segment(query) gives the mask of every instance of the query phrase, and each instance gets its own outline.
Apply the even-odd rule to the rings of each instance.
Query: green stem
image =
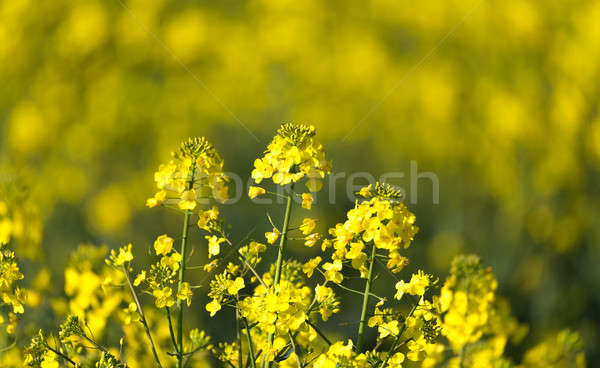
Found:
[[[330,346],[332,345],[332,343],[322,331],[314,324],[307,319],[306,322],[309,326],[311,326],[324,341]]]
[[[274,290],[276,288],[280,281],[282,269],[285,247],[287,239],[287,236],[291,214],[293,198],[293,183],[287,196],[287,200],[285,212],[284,222],[281,235],[279,246],[273,285]],[[274,339],[274,334],[269,333],[268,338],[268,344],[269,348],[272,344]],[[269,362],[263,357],[263,368],[269,367]]]
[[[125,276],[126,281],[128,285],[132,296],[136,305],[138,314],[140,318],[140,321],[144,327],[145,332],[151,348],[153,355],[158,367],[163,368],[162,367],[151,333],[140,302],[134,287],[131,281],[129,273],[127,266],[123,265],[122,269]]]
[[[184,222],[183,227],[181,241],[181,252],[180,250],[181,258],[179,272],[178,291],[180,290],[184,281],[186,256],[186,247],[188,238],[188,234],[190,218],[192,213],[191,210],[185,210]],[[183,368],[183,312],[184,306],[181,299],[177,299],[178,310],[177,341],[179,345],[177,359],[177,368]],[[187,189],[192,190],[193,188],[196,165],[192,164],[190,175],[187,182]]]
[[[238,347],[238,367],[240,368],[244,368],[243,365],[243,357],[241,333],[240,317],[239,304],[239,295],[236,295],[236,306],[235,310],[236,322],[236,335]]]
[[[274,286],[278,285],[280,280],[283,261],[284,254],[288,231],[291,214],[292,204],[293,200],[292,195],[293,185],[291,189],[290,187],[290,192],[287,197],[287,201],[283,226],[280,241],[277,260],[276,263],[276,267],[274,279]]]
[[[410,318],[414,313],[418,306],[420,302],[420,298],[413,306],[404,321],[403,325],[395,339],[385,359],[379,367],[380,368],[385,368],[401,337],[406,328],[406,319]]]
[[[251,337],[249,328],[247,322],[245,318],[242,318],[246,332],[246,336],[249,349],[249,357],[251,365],[252,368],[256,368],[256,365],[254,351],[253,343]]]
[[[173,347],[174,348],[177,355],[179,355],[179,350],[177,342],[175,336],[172,321],[170,309],[169,307],[165,307],[166,311],[167,318],[169,326],[170,335]]]
[[[78,366],[78,364],[71,359],[69,357],[58,350],[51,347],[47,344],[44,344],[46,348],[67,361],[76,368]]]
[[[360,320],[359,325],[357,342],[356,349],[357,353],[361,351],[363,346],[365,330],[368,305],[372,283],[374,267],[376,255],[376,247],[373,243],[371,254],[369,269],[363,297],[363,301]]]

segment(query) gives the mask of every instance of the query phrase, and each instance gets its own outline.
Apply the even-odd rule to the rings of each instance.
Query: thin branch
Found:
[[[125,275],[126,280],[135,303],[136,304],[138,313],[140,317],[140,321],[143,325],[145,330],[146,335],[149,341],[154,358],[159,368],[162,368],[162,366],[156,350],[156,349],[147,321],[144,314],[142,306],[139,300],[132,283],[130,279],[129,273],[125,265],[123,265],[122,269]]]
[[[177,354],[180,354],[179,348],[175,337],[172,321],[170,309],[169,307],[165,307],[168,321],[169,328],[172,344]]]
[[[48,344],[44,343],[44,344],[46,348],[67,361],[75,367],[77,367],[77,363],[75,362],[66,355],[59,351],[49,346]]]
[[[300,359],[299,354],[297,350],[296,345],[294,341],[294,338],[291,333],[288,332],[288,333],[292,347],[296,360],[298,367],[299,368],[303,368],[303,365]]]
[[[330,346],[332,345],[332,343],[322,331],[315,325],[307,319],[306,322],[309,326],[311,326],[324,341]]]

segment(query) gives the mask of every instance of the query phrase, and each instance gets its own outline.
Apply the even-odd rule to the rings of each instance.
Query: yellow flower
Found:
[[[417,296],[422,296],[425,292],[426,288],[430,285],[430,281],[429,276],[423,273],[420,269],[417,274],[413,274],[409,283],[405,283],[403,280],[399,281],[396,285],[397,292],[395,296],[396,299],[400,300],[405,292],[406,293]]]
[[[146,276],[146,271],[144,270],[142,270],[137,276],[134,281],[133,284],[135,286],[139,286],[144,280],[145,282]]]
[[[47,351],[44,356],[42,361],[40,365],[40,368],[59,368],[60,366],[57,360],[56,359],[56,354],[50,351]]]
[[[308,218],[304,218],[302,224],[299,228],[301,232],[305,235],[307,235],[311,233],[314,229],[316,226],[316,222],[314,219]]]
[[[360,255],[365,254],[361,251],[364,249],[364,243],[360,242],[350,243],[350,249],[346,254],[346,258],[349,259],[354,259],[360,257]]]
[[[196,206],[197,205],[196,200],[196,194],[194,189],[190,189],[192,190],[187,190],[182,193],[181,196],[180,200],[178,204],[179,208],[183,210],[193,210]]]
[[[199,228],[209,231],[208,225],[211,220],[217,220],[219,215],[219,210],[217,206],[213,206],[210,210],[202,211],[200,211],[198,223],[197,223]]]
[[[320,238],[320,235],[317,233],[315,233],[305,237],[305,241],[304,245],[308,247],[312,247],[313,246],[317,243]]]
[[[311,209],[314,198],[312,194],[310,193],[302,193],[302,207],[309,210]]]
[[[361,190],[357,193],[364,198],[370,198],[371,196],[371,192],[372,184],[369,184],[368,186],[361,188]]]
[[[207,272],[211,272],[217,267],[218,263],[218,259],[213,259],[212,261],[208,263],[203,266],[203,270]]]
[[[133,260],[133,257],[131,249],[132,249],[132,245],[130,242],[128,245],[120,248],[118,252],[118,253],[111,249],[111,253],[110,260],[114,266],[120,266],[124,264]]]
[[[220,244],[226,241],[225,240],[224,238],[220,238],[215,235],[211,235],[213,236],[205,236],[205,237],[208,241],[208,250],[209,258],[210,258],[219,254],[220,252]]]
[[[404,354],[400,352],[396,353],[389,359],[389,368],[402,368],[402,363],[404,362],[405,358]]]
[[[330,281],[339,284],[343,281],[343,276],[341,272],[342,268],[342,262],[338,260],[336,260],[332,263],[328,262],[323,265],[323,269],[327,272],[325,272],[325,277],[327,281]]]
[[[253,199],[266,193],[266,191],[264,188],[255,186],[250,186],[248,196],[249,194],[249,198]]]
[[[217,300],[213,300],[207,304],[205,308],[209,313],[210,311],[210,316],[212,317],[221,309],[221,305]]]
[[[307,186],[312,192],[320,189],[322,178],[329,173],[331,164],[325,160],[325,155],[322,145],[314,141],[315,131],[314,126],[298,125],[288,123],[282,125],[278,130],[276,135],[268,146],[263,158],[255,159],[252,177],[256,183],[260,183],[263,179],[272,178],[273,182],[280,185],[284,185],[297,182],[304,177],[308,177]]]
[[[274,244],[276,242],[280,235],[280,233],[275,227],[272,232],[269,232],[265,233],[265,238],[266,238],[268,243],[270,244]]]
[[[147,199],[146,204],[149,208],[152,208],[161,205],[166,199],[167,193],[165,190],[161,190],[154,195],[154,197]]]
[[[175,302],[171,296],[172,294],[172,289],[167,286],[161,289],[156,289],[153,291],[153,295],[155,298],[155,304],[157,308],[170,307],[175,303]]]
[[[161,265],[166,266],[170,268],[174,271],[176,271],[179,269],[179,265],[181,261],[181,255],[177,252],[173,252],[171,255],[167,256],[163,256],[160,261]]]
[[[313,276],[314,270],[320,263],[322,259],[322,258],[318,256],[314,258],[305,263],[302,268],[303,271],[309,278]]]
[[[326,300],[329,296],[333,294],[333,290],[331,288],[321,285],[317,285],[315,289],[315,295],[317,302],[322,302]]]
[[[181,300],[186,300],[186,303],[189,308],[193,294],[191,290],[188,282],[183,282],[177,294],[177,298]]]
[[[160,236],[156,239],[154,243],[154,248],[157,256],[158,255],[167,255],[172,249],[174,240],[166,235],[166,234]]]
[[[239,277],[238,277],[234,280],[228,280],[227,287],[227,292],[232,295],[236,295],[239,291],[245,287],[245,284],[243,278]]]
[[[161,164],[154,176],[157,188],[165,192],[163,198],[179,196],[178,207],[183,210],[192,210],[197,207],[195,190],[190,188],[201,188],[202,196],[211,196],[220,201],[224,201],[227,197],[227,185],[229,180],[223,171],[224,162],[212,144],[203,137],[199,138],[195,137],[183,142],[178,150],[172,153],[173,159],[167,164]],[[162,201],[156,197],[147,201],[147,205],[152,206],[157,205]]]
[[[378,326],[379,338],[382,339],[390,335],[396,336],[400,331],[397,319],[386,323],[383,323]]]

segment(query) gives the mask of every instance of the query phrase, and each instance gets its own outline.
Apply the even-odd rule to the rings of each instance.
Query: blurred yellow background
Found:
[[[179,231],[178,218],[144,209],[144,200],[152,194],[154,169],[188,136],[203,135],[213,142],[226,161],[226,169],[247,179],[253,163],[282,121],[314,124],[336,172],[408,172],[411,159],[418,163],[420,171],[433,171],[440,180],[440,204],[432,203],[431,190],[425,183],[416,202],[410,204],[421,230],[411,251],[412,263],[443,277],[453,256],[461,252],[476,252],[495,269],[503,295],[508,295],[518,318],[531,326],[530,340],[565,326],[582,331],[592,366],[600,361],[600,266],[600,114],[600,1],[457,0],[408,2],[385,0],[359,1],[247,1],[89,0],[67,1],[1,0],[0,7],[0,164],[25,175],[45,223],[42,241],[45,256],[36,262],[47,263],[59,279],[69,251],[82,241],[117,246],[129,241],[146,246],[157,236],[156,229]],[[241,205],[223,210],[239,238],[255,225],[259,235],[268,223],[255,213],[267,211],[244,199]],[[334,204],[320,204],[321,217],[329,226],[340,220],[351,204],[340,180]],[[407,178],[395,183],[408,188]]]

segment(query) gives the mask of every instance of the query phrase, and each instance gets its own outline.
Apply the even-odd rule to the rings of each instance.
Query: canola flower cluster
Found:
[[[322,186],[321,180],[330,172],[331,163],[326,161],[323,146],[314,140],[315,132],[315,126],[296,125],[288,123],[281,126],[272,141],[268,146],[263,158],[257,158],[254,163],[254,169],[252,173],[252,177],[258,185],[262,180],[271,178],[275,184],[284,185],[297,182],[307,176],[306,187],[312,192],[318,192]]]
[[[408,250],[418,230],[415,217],[401,201],[400,191],[385,183],[366,186],[358,192],[363,198],[347,213],[345,222],[333,226],[326,236],[316,232],[316,219],[295,217],[294,198],[302,196],[304,210],[312,207],[312,193],[296,193],[293,184],[306,175],[309,190],[316,189],[311,171],[319,166],[321,180],[327,172],[322,148],[315,140],[315,128],[284,124],[272,142],[285,142],[285,150],[266,160],[277,149],[271,144],[262,163],[267,162],[275,169],[270,177],[274,185],[287,185],[287,203],[283,222],[279,227],[268,217],[274,231],[265,234],[265,240],[244,238],[234,242],[218,206],[210,204],[211,200],[219,201],[226,190],[223,162],[206,139],[188,139],[174,156],[177,160],[176,169],[160,167],[155,177],[160,190],[173,192],[163,199],[156,195],[148,200],[149,207],[168,207],[181,213],[183,225],[181,237],[158,234],[151,248],[156,261],[147,266],[137,264],[137,247],[130,243],[107,253],[106,248],[83,245],[74,252],[65,270],[65,292],[69,303],[54,300],[52,309],[66,318],[56,331],[38,330],[23,349],[23,363],[29,367],[54,368],[64,366],[105,368],[146,367],[206,367],[213,358],[221,365],[234,368],[259,367],[333,368],[342,367],[372,368],[433,367],[585,367],[582,341],[576,332],[565,330],[527,351],[521,364],[514,363],[505,353],[508,344],[520,344],[527,331],[511,314],[509,303],[496,294],[499,283],[476,255],[457,256],[451,265],[450,274],[443,283],[431,274],[418,270],[408,277],[401,272],[408,263]],[[185,273],[190,252],[188,231],[194,229],[203,232],[206,263],[200,267],[211,278],[207,292],[210,301],[200,305],[193,290],[201,287]],[[194,327],[184,311],[192,308],[208,313],[211,318],[218,313],[230,314],[237,322],[233,340],[214,343],[208,334]],[[328,334],[327,322],[331,316],[345,310],[341,300],[343,293],[359,294],[362,299],[361,316],[343,316],[350,320],[358,320],[356,335],[335,339]],[[13,257],[2,258],[0,282],[11,285],[21,277]],[[287,247],[296,242],[321,252],[304,262],[290,258]],[[374,294],[374,284],[384,276],[395,280],[395,288],[385,295]],[[2,299],[13,308],[13,313],[24,313],[23,301],[18,305],[10,299],[18,289],[3,289]],[[119,343],[115,343],[106,331],[111,322],[120,326]],[[344,281],[357,275],[365,287],[354,290]],[[249,196],[274,194],[264,188],[250,187]],[[184,194],[203,187],[210,187],[202,196]],[[374,341],[366,341],[367,328],[377,333]],[[217,185],[205,180],[212,175]],[[274,263],[264,263],[276,255]]]
[[[253,0],[219,5],[204,1],[126,0],[127,9],[107,1],[6,1],[0,10],[0,73],[11,88],[3,88],[0,155],[34,175],[28,181],[40,190],[36,200],[51,223],[44,232],[44,249],[70,249],[80,239],[116,239],[135,228],[137,237],[145,236],[134,221],[144,216],[143,201],[150,191],[136,183],[151,185],[148,174],[180,137],[200,129],[216,143],[231,133],[230,116],[156,44],[155,35],[261,138],[269,128],[274,111],[284,111],[290,118],[320,121],[319,136],[329,140],[347,138],[336,155],[350,157],[357,151],[368,151],[368,162],[396,170],[389,165],[410,156],[443,178],[443,188],[453,196],[432,219],[418,249],[425,253],[429,272],[444,273],[454,253],[482,249],[497,262],[511,259],[511,266],[501,268],[504,289],[530,309],[526,315],[538,319],[533,333],[543,335],[553,324],[598,325],[597,312],[580,319],[598,300],[584,285],[597,285],[598,211],[597,173],[600,161],[600,117],[597,113],[600,27],[600,3],[595,1],[542,1],[516,0],[497,2],[458,1],[399,2],[382,0],[341,2]],[[354,125],[465,15],[469,15],[436,53],[403,83],[415,88],[397,88],[358,128]],[[81,225],[65,229],[54,224],[65,219],[65,207],[76,212]],[[242,147],[246,132],[240,131],[238,143],[244,156],[254,149],[251,143]],[[63,272],[56,269],[66,256],[51,264],[57,286]],[[571,267],[555,267],[558,258],[566,264],[585,264],[574,273]],[[29,259],[23,248],[12,246],[19,259]],[[587,346],[598,357],[598,342]],[[35,272],[26,275],[25,285],[34,280]],[[28,220],[25,234],[35,234]],[[429,201],[420,189],[419,203]],[[354,170],[359,160],[343,165]],[[398,115],[405,120],[399,132]]]

